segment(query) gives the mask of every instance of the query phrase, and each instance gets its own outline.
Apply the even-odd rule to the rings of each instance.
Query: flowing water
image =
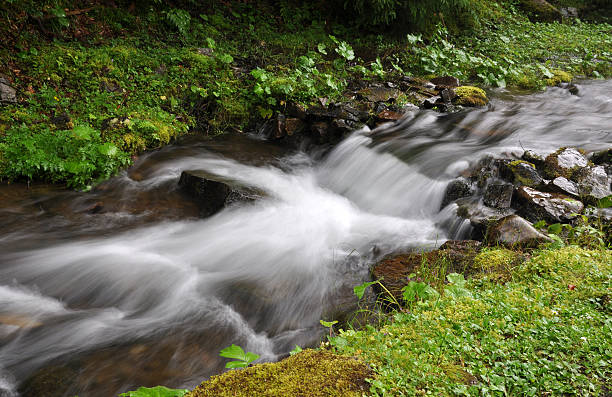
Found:
[[[193,138],[139,158],[131,169],[84,194],[42,186],[0,186],[0,395],[18,395],[16,390],[57,390],[49,395],[111,396],[142,385],[194,386],[207,377],[223,370],[224,361],[217,352],[233,342],[261,355],[261,360],[274,360],[298,345],[314,344],[323,332],[318,320],[333,311],[333,299],[350,299],[351,287],[365,278],[371,262],[388,252],[411,249],[431,249],[446,239],[464,236],[470,227],[456,217],[453,205],[439,211],[446,183],[486,154],[519,155],[525,149],[549,151],[565,145],[597,150],[612,146],[612,81],[584,82],[580,97],[557,88],[526,96],[498,90],[489,109],[476,109],[453,114],[418,111],[396,124],[353,133],[333,149],[322,153],[291,152],[254,137],[228,136],[212,140]],[[209,218],[199,220],[197,206],[177,189],[179,174],[188,169],[204,170],[236,180],[265,192],[264,199],[232,206]]]

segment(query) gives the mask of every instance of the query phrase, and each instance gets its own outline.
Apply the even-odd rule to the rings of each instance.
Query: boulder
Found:
[[[530,163],[535,165],[538,169],[540,167],[544,164],[546,157],[546,156],[533,150],[526,150],[521,157],[523,161],[524,160]]]
[[[452,202],[460,198],[472,196],[475,191],[471,183],[466,178],[460,177],[449,182],[446,189],[441,205],[441,209],[445,207]]]
[[[570,221],[575,218],[577,214],[581,213],[584,208],[583,203],[566,195],[555,193],[542,192],[526,186],[522,186],[517,189],[515,197],[517,202],[519,214],[523,216],[531,222],[535,222],[542,220],[553,223],[561,222],[561,223]]]
[[[196,200],[200,210],[200,216],[204,217],[211,216],[225,207],[236,202],[253,201],[263,196],[263,194],[257,190],[241,184],[228,178],[224,178],[204,171],[196,170],[182,171],[178,184],[182,191],[186,193]]]
[[[545,0],[519,0],[519,6],[525,11],[526,11],[529,17],[532,21],[541,22],[545,22],[562,21],[563,16],[561,12],[551,4]]]
[[[454,89],[456,96],[453,101],[453,104],[457,105],[473,107],[479,107],[486,106],[489,101],[486,95],[485,91],[477,87],[469,86],[461,86]]]
[[[0,77],[0,103],[17,103],[16,95],[16,91],[10,84],[8,80],[4,77]]]
[[[603,165],[597,165],[599,166],[588,167],[577,170],[574,174],[574,178],[577,183],[580,197],[593,205],[596,201],[612,194],[611,188],[610,187],[611,181]]]
[[[552,241],[549,237],[536,230],[530,222],[519,216],[515,215],[511,215],[498,220],[488,228],[486,236],[486,241],[488,245],[493,246],[501,245],[511,247],[534,247],[542,243]]]
[[[557,177],[548,183],[546,186],[553,191],[577,197],[580,195],[578,185],[574,182],[564,177]]]
[[[612,148],[610,148],[605,150],[591,153],[589,156],[589,158],[594,164],[599,165],[608,164],[612,164]]]
[[[485,205],[499,209],[503,209],[510,208],[512,196],[514,190],[514,186],[510,184],[498,183],[493,183],[488,185],[485,191],[483,198]]]
[[[471,238],[475,240],[483,240],[490,225],[507,216],[514,214],[515,210],[512,208],[504,208],[500,209],[479,205],[478,202],[468,199],[461,199],[456,202],[460,205],[457,210],[457,215],[465,219],[469,219],[472,227]]]
[[[532,187],[541,184],[543,180],[537,171],[535,165],[531,163],[521,160],[508,162],[507,166],[510,170],[513,176],[514,183],[521,185],[530,186]]]
[[[552,179],[561,176],[571,179],[572,174],[577,170],[588,165],[588,160],[581,152],[574,148],[562,148],[551,154],[546,157],[545,162],[543,166],[543,170],[547,178]]]
[[[452,88],[461,86],[458,78],[451,76],[440,76],[442,77],[437,77],[430,79],[430,82],[436,86],[448,87]]]

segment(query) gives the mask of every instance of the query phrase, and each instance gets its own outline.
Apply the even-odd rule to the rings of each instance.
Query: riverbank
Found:
[[[0,110],[0,178],[5,181],[50,181],[83,190],[130,164],[139,153],[164,146],[182,134],[199,133],[213,135],[229,131],[255,131],[267,120],[289,112],[291,108],[327,107],[344,102],[358,89],[384,82],[395,84],[407,75],[424,85],[431,77],[452,75],[464,83],[485,87],[512,86],[534,91],[576,77],[608,77],[612,75],[611,56],[612,51],[611,26],[605,23],[587,23],[568,16],[562,23],[538,21],[537,17],[506,2],[489,2],[476,14],[456,15],[453,20],[438,20],[439,24],[400,34],[394,29],[359,28],[335,23],[314,6],[302,5],[276,7],[272,3],[227,5],[217,1],[206,6],[164,7],[159,5],[137,8],[132,4],[95,2],[83,8],[57,2],[39,6],[19,1],[0,9],[6,45],[0,48],[3,100]],[[422,97],[401,96],[391,100],[395,106],[423,105]],[[369,117],[376,117],[381,109],[365,109]],[[440,16],[432,12],[422,18],[434,21]]]

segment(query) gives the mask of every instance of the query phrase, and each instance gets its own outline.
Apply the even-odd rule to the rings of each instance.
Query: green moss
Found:
[[[563,82],[567,83],[571,82],[572,78],[572,76],[570,73],[560,70],[555,69],[555,70],[550,71],[555,75],[551,78],[546,79],[546,84],[549,86],[555,86]]]
[[[488,99],[486,95],[485,91],[480,88],[471,86],[463,86],[455,88],[455,93],[457,94],[457,98],[455,99],[455,103],[459,105],[466,106],[484,106],[488,103]]]
[[[373,376],[370,369],[362,362],[352,357],[340,356],[327,351],[305,350],[277,363],[261,364],[250,367],[243,370],[233,370],[211,378],[204,382],[185,397],[216,397],[233,396],[237,397],[270,396],[324,396],[361,397],[369,388],[369,384],[364,380]]]
[[[515,181],[523,185],[528,186],[533,186],[540,182],[539,180],[533,179],[538,177],[537,172],[534,172],[536,170],[536,166],[529,162],[521,160],[516,160],[509,163],[508,166],[512,172],[514,176]],[[529,168],[525,169],[524,167],[521,167],[521,165],[525,165],[533,169],[534,171],[529,171]]]
[[[556,21],[561,21],[561,15],[559,10],[546,1],[542,0],[520,0],[520,7],[528,13],[532,19],[539,21],[551,22]]]

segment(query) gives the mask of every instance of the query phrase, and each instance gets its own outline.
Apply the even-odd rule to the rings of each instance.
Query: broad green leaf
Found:
[[[98,151],[102,154],[107,156],[112,157],[116,155],[118,151],[118,149],[114,144],[110,143],[106,143],[98,146]]]
[[[94,136],[96,135],[97,131],[91,127],[86,125],[78,125],[73,128],[72,133],[76,138],[85,140],[89,140]]]
[[[248,363],[244,361],[233,361],[226,363],[225,369],[226,368],[246,368],[248,365]]]
[[[562,229],[562,225],[560,223],[556,223],[551,225],[548,227],[548,232],[553,234],[557,234],[561,233]]]
[[[233,344],[232,345],[221,350],[219,355],[222,357],[228,358],[232,358],[241,360],[246,361],[246,355],[244,351],[240,346]]]
[[[610,195],[605,197],[604,197],[598,201],[597,206],[597,207],[602,208],[608,208],[612,207],[612,195]]]
[[[374,281],[370,282],[366,282],[353,288],[354,294],[360,299],[362,298],[365,292],[366,288],[378,282],[379,281]]]
[[[299,346],[297,344],[294,349],[288,354],[293,355],[294,355],[304,350]]]

